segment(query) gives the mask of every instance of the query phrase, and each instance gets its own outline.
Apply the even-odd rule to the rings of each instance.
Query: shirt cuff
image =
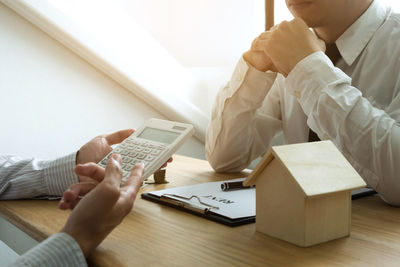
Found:
[[[225,97],[226,98],[232,97],[237,91],[240,97],[245,99],[249,101],[258,102],[263,101],[266,94],[265,90],[260,89],[262,88],[271,87],[271,86],[276,78],[277,73],[269,71],[265,72],[262,72],[256,69],[246,62],[243,57],[241,57],[235,69],[231,79],[229,88],[230,90]],[[237,89],[245,87],[245,90],[239,90]]]
[[[15,265],[32,266],[87,266],[87,263],[78,243],[70,236],[65,233],[58,233],[51,236],[21,256],[16,260]]]
[[[297,98],[306,115],[309,116],[312,111],[314,106],[317,102],[321,92],[326,88],[328,88],[332,85],[337,85],[343,83],[351,84],[351,78],[349,77],[338,68],[335,67],[327,56],[321,51],[312,54],[300,61],[290,73],[285,81],[285,85],[289,92]]]
[[[44,171],[44,176],[48,191],[48,195],[53,196],[61,196],[65,190],[69,188],[69,186],[75,183],[79,182],[78,176],[75,174],[74,170],[76,163],[76,152],[71,154],[53,161],[50,161],[48,167]]]

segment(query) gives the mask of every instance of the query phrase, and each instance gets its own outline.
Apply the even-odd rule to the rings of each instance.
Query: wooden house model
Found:
[[[302,247],[310,246],[338,238],[349,236],[351,223],[351,191],[367,186],[364,181],[330,140],[317,142],[278,146],[272,147],[245,181],[243,185],[256,185],[256,230],[265,234],[284,240]]]

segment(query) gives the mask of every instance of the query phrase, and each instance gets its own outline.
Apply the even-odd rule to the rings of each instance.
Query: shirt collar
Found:
[[[382,24],[387,17],[388,9],[377,1],[376,0],[371,3],[369,8],[342,34],[336,42],[336,44],[341,55],[344,60],[348,65],[352,65],[353,63],[372,38],[374,34]]]

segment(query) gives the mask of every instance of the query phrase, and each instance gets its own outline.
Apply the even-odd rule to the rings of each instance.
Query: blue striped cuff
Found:
[[[74,171],[76,163],[76,152],[66,156],[49,162],[48,166],[44,171],[44,176],[45,180],[48,190],[48,195],[55,196],[61,196],[66,189],[71,185],[79,182],[78,178]]]
[[[78,244],[72,237],[67,234],[63,233],[58,233],[51,236],[41,243],[27,252],[17,259],[17,261],[10,266],[51,266],[55,267],[68,266],[87,266],[85,258]]]

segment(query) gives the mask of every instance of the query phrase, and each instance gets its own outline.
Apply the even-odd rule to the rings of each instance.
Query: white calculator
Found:
[[[145,164],[143,179],[147,178],[160,168],[176,151],[187,139],[193,135],[194,129],[192,125],[188,124],[152,118],[145,122],[146,123],[113,149],[109,154],[98,163],[101,166],[105,168],[108,159],[111,154],[116,153],[120,154],[122,158],[122,165],[123,177],[122,182],[125,182],[135,164],[142,162]]]

